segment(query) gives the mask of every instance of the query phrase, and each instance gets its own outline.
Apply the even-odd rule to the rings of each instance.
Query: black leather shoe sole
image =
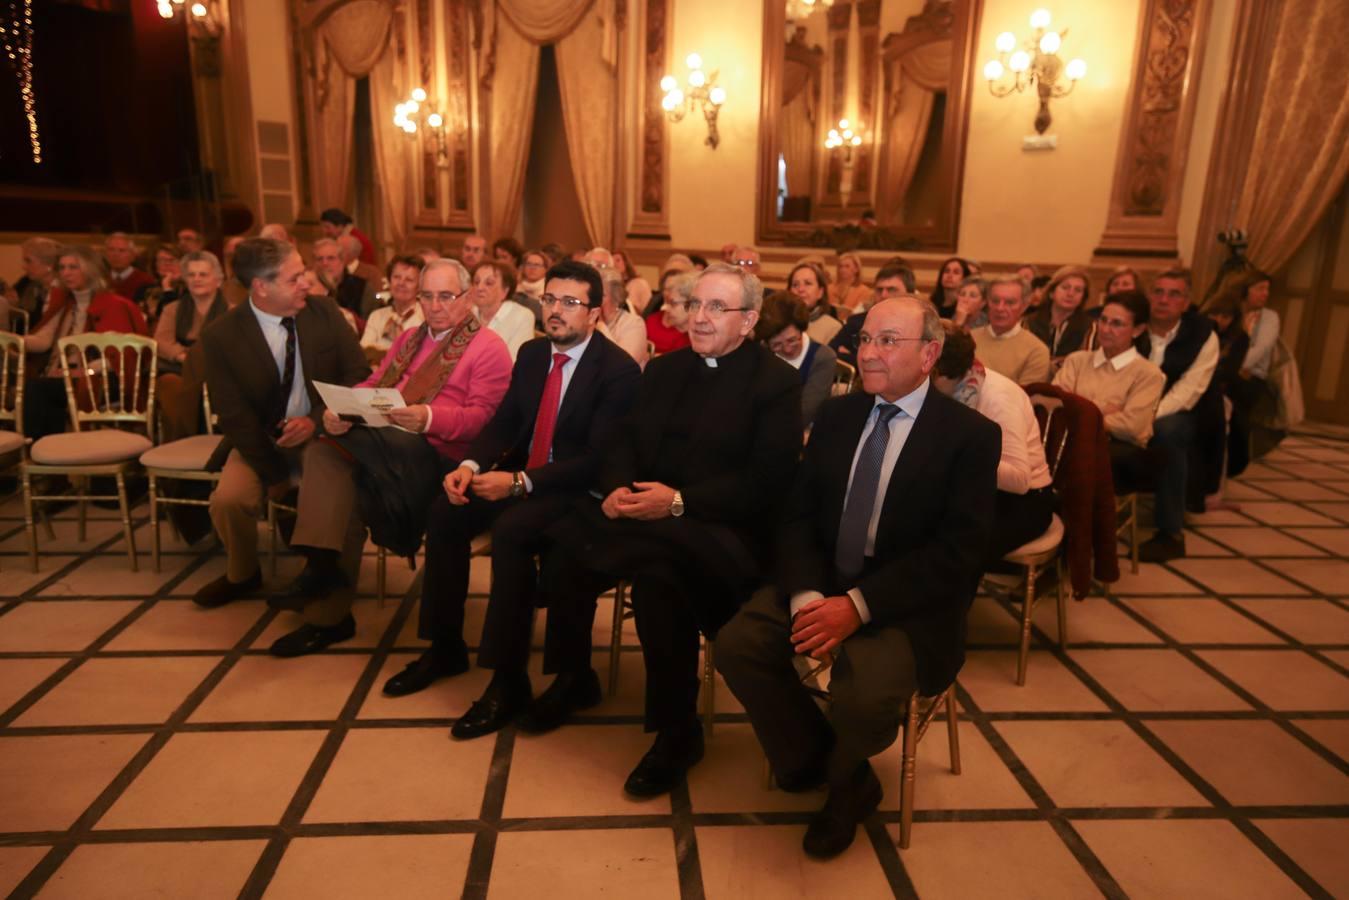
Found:
[[[271,646],[269,652],[276,657],[292,658],[316,653],[334,644],[352,638],[355,633],[354,617],[348,616],[343,622],[327,627],[305,624],[298,629],[277,639]]]
[[[468,659],[450,661],[449,663],[435,663],[425,666],[420,659],[411,663],[401,672],[389,678],[384,685],[382,690],[385,695],[393,697],[405,696],[422,691],[438,680],[462,674],[469,669]]]
[[[604,699],[597,674],[592,669],[564,690],[554,691],[552,686],[541,694],[517,722],[518,727],[527,734],[542,734],[554,730],[566,722],[574,713],[597,706]]]
[[[260,569],[243,582],[230,582],[228,577],[223,575],[199,589],[192,599],[197,606],[209,609],[220,607],[228,603],[255,593],[261,588],[262,583]]]

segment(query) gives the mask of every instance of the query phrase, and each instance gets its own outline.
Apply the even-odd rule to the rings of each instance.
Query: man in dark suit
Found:
[[[257,558],[257,522],[265,498],[281,499],[290,491],[304,445],[313,437],[324,408],[313,381],[352,385],[369,375],[369,367],[351,329],[330,299],[307,296],[310,287],[301,257],[291,244],[260,238],[243,241],[234,252],[234,271],[239,281],[249,287],[249,299],[214,321],[201,333],[207,383],[224,438],[211,463],[222,475],[210,499],[210,515],[228,555],[227,574],[203,587],[194,598],[200,606],[215,607],[256,591],[262,583]],[[337,641],[344,629],[336,628],[331,635]],[[277,639],[283,650],[290,635]]]
[[[456,469],[448,474],[428,517],[425,572],[418,635],[432,647],[384,685],[385,693],[398,696],[421,690],[438,678],[465,672],[469,664],[462,634],[472,537],[491,528],[493,582],[479,656],[480,665],[497,670],[486,692],[454,726],[454,736],[467,739],[498,730],[526,709],[532,697],[526,669],[538,574],[534,555],[546,550],[545,530],[594,484],[601,448],[606,445],[634,398],[640,371],[623,350],[595,331],[604,291],[597,271],[588,264],[566,261],[548,271],[542,300],[547,336],[522,345],[505,398]],[[575,605],[556,604],[549,610],[544,670],[558,675],[527,717],[540,732],[556,725],[571,712],[599,702],[599,682],[590,664],[590,635],[595,605],[593,596]]]
[[[380,286],[378,281],[370,281],[348,270],[340,244],[336,240],[324,238],[314,242],[313,247],[314,267],[322,288],[338,305],[363,320],[378,306],[376,294]]]
[[[688,302],[690,347],[653,359],[645,371],[633,412],[604,461],[598,485],[602,502],[587,500],[552,530],[566,550],[546,591],[551,602],[580,603],[579,597],[619,578],[631,578],[634,615],[646,668],[645,728],[658,734],[652,747],[626,779],[625,791],[646,798],[668,792],[703,755],[703,734],[697,714],[699,633],[714,637],[758,583],[784,484],[790,483],[801,448],[801,385],[796,370],[750,338],[763,301],[760,279],[742,268],[716,262],[698,275]]]
[[[995,504],[1000,438],[998,425],[931,388],[929,374],[940,356],[944,333],[934,308],[925,300],[907,297],[878,302],[869,312],[859,338],[858,361],[865,391],[827,402],[816,421],[779,535],[775,586],[760,590],[721,631],[715,647],[718,667],[745,708],[783,789],[797,791],[828,784],[828,800],[807,829],[804,846],[811,856],[830,857],[851,844],[857,825],[877,808],[882,788],[867,760],[894,742],[911,693],[936,694],[952,683],[964,660],[965,619],[976,589]],[[795,657],[833,658],[827,719],[796,674]]]

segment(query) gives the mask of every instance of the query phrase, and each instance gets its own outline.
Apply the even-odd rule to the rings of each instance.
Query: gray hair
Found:
[[[87,286],[96,294],[107,289],[109,285],[106,264],[101,256],[88,247],[80,244],[69,244],[61,247],[57,255],[58,263],[61,258],[72,257],[76,259],[87,280]]]
[[[472,283],[468,270],[457,258],[442,257],[431,261],[422,269],[419,281],[419,290],[430,272],[442,269],[449,269],[454,271],[459,281],[460,290],[466,290]]]
[[[693,274],[690,290],[693,284],[709,276],[716,275],[728,275],[740,281],[742,299],[741,306],[756,311],[761,310],[763,299],[763,288],[761,280],[755,275],[737,266],[718,261],[709,264],[707,268]]]
[[[363,248],[360,240],[352,235],[348,234],[339,238],[336,242],[342,255],[347,262],[359,258]]]
[[[993,288],[999,285],[1012,285],[1017,287],[1021,300],[1025,302],[1029,284],[1016,274],[1002,274],[990,278],[986,280],[985,296],[991,297]]]
[[[34,237],[26,240],[21,244],[22,251],[32,255],[45,265],[52,268],[57,261],[61,246],[58,242],[44,237]]]
[[[605,292],[616,308],[623,309],[627,301],[627,290],[621,274],[615,268],[605,267],[598,269],[605,288]]]
[[[312,251],[317,252],[321,247],[329,246],[333,248],[341,255],[342,251],[341,245],[336,240],[329,238],[321,238],[314,241],[311,246]]]
[[[209,264],[215,275],[223,279],[224,275],[222,266],[218,258],[212,252],[204,250],[188,252],[179,261],[180,267],[185,271],[188,264],[195,262],[204,262]]]
[[[291,244],[280,240],[259,237],[245,240],[238,245],[233,256],[233,266],[235,277],[244,287],[251,289],[252,282],[257,278],[270,283],[275,280],[282,265],[296,250]]]
[[[105,247],[107,242],[116,239],[121,239],[126,241],[134,254],[139,254],[141,249],[134,240],[127,232],[117,231],[107,234],[104,240]]]

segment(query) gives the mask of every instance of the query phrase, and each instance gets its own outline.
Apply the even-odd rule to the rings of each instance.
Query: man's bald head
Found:
[[[868,312],[859,336],[858,365],[865,391],[893,402],[916,390],[926,379],[940,356],[944,335],[940,318],[930,302],[910,295],[878,301]]]

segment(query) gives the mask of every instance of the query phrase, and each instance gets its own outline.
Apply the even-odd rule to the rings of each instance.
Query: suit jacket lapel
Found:
[[[247,300],[241,305],[239,314],[241,337],[243,342],[255,356],[257,363],[265,373],[268,391],[280,388],[280,374],[277,368],[277,364],[249,302]]]
[[[597,376],[600,364],[599,357],[601,352],[600,341],[607,340],[596,331],[591,337],[590,342],[582,356],[576,363],[577,368],[573,374],[559,410],[555,428],[561,425],[564,420],[578,408],[589,405],[590,400],[588,392],[591,384]]]
[[[318,316],[307,307],[296,318],[296,331],[300,358],[303,369],[303,375],[306,382],[312,382],[319,374],[317,368],[317,359],[314,354],[320,342],[316,332],[319,325]]]

